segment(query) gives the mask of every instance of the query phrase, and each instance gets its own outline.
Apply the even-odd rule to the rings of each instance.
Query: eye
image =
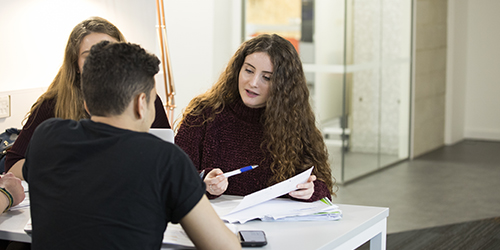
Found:
[[[269,76],[263,76],[263,79],[266,81],[270,81],[271,79],[271,77]]]
[[[248,73],[252,73],[254,72],[250,69],[248,68],[244,70]]]

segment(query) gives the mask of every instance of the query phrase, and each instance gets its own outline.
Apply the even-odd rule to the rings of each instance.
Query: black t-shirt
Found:
[[[178,223],[199,201],[205,192],[205,185],[200,179],[190,159],[181,149],[150,134],[121,129],[89,120],[78,121],[55,119],[48,119],[36,129],[27,151],[23,174],[29,184],[33,232],[32,237],[32,249],[159,249],[168,222]]]

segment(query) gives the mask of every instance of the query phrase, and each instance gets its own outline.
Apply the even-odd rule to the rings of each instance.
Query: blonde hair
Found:
[[[80,73],[78,67],[79,52],[81,43],[84,37],[92,33],[102,33],[110,36],[120,42],[126,40],[118,28],[104,18],[96,17],[91,17],[76,25],[73,29],[69,37],[65,50],[63,63],[54,79],[45,93],[41,95],[31,108],[26,118],[31,115],[36,115],[36,111],[44,101],[54,99],[55,103],[54,116],[60,118],[77,120],[89,117],[84,108],[82,92],[80,88]]]

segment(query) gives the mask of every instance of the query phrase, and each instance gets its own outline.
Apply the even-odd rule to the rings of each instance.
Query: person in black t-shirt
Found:
[[[53,118],[41,123],[35,131],[27,150],[23,174],[30,187],[32,226],[32,249],[160,249],[167,222],[180,223],[198,249],[239,249],[240,245],[235,235],[224,225],[211,206],[205,195],[205,185],[200,179],[189,157],[178,147],[147,133],[155,117],[155,98],[156,94],[154,76],[158,71],[159,60],[153,55],[147,53],[140,46],[127,43],[112,43],[105,41],[93,46],[83,68],[81,85],[86,109],[91,118],[78,121]]]

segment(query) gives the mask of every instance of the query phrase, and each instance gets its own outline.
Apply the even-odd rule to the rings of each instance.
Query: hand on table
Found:
[[[13,206],[17,205],[24,200],[25,196],[24,189],[19,178],[15,177],[14,174],[9,172],[1,177],[0,180],[0,187],[4,188],[12,195],[13,201]]]

